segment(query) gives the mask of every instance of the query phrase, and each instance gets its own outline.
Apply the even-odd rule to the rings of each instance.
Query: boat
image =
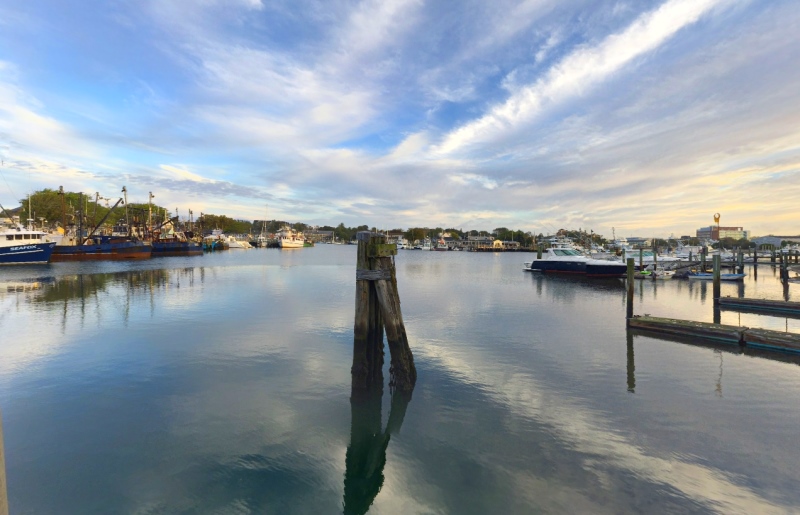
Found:
[[[174,223],[178,220],[176,219],[170,219],[159,225],[152,233],[151,244],[153,257],[184,256],[203,255],[203,245],[194,240],[194,232],[177,231]]]
[[[660,269],[655,271],[647,269],[646,270],[635,272],[634,277],[636,279],[661,280],[667,280],[672,279],[676,272],[672,270],[666,270]]]
[[[232,250],[233,249],[248,249],[253,247],[244,239],[239,239],[234,236],[228,236],[227,238],[228,248]]]
[[[439,239],[435,247],[433,247],[433,250],[438,251],[446,251],[450,250],[446,243],[443,239]]]
[[[747,274],[741,273],[720,273],[720,281],[742,281]],[[688,279],[705,280],[713,280],[713,273],[693,272],[689,272],[687,276]]]
[[[203,255],[203,247],[201,243],[194,241],[186,234],[182,232],[175,232],[168,235],[155,233],[151,242],[152,248],[152,257],[181,256]]]
[[[116,260],[150,259],[152,253],[152,246],[132,237],[97,235],[86,238],[81,244],[69,244],[69,240],[64,244],[55,245],[51,259],[55,262],[68,261]]]
[[[17,222],[16,227],[6,227],[0,231],[0,265],[23,264],[46,264],[50,262],[55,242],[51,240],[45,232],[35,230],[31,224],[27,229]],[[9,220],[15,220],[0,204],[0,210],[8,216]]]
[[[17,227],[18,228],[0,231],[0,265],[23,264],[46,264],[50,262],[56,243],[49,240],[45,232]]]
[[[280,248],[304,248],[304,239],[302,234],[295,231],[291,228],[287,226],[279,231],[278,236],[278,244]]]
[[[618,262],[605,260],[593,259],[583,255],[575,249],[563,247],[555,247],[544,250],[541,258],[525,264],[525,271],[536,271],[548,274],[563,274],[582,275],[593,278],[625,277],[627,273],[627,265]]]

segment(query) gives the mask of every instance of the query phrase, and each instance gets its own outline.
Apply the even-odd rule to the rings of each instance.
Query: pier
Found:
[[[720,310],[724,309],[731,310],[800,318],[800,303],[795,302],[725,297],[721,298],[720,272],[721,268],[719,255],[713,257],[713,289],[714,323],[655,317],[648,315],[634,315],[633,300],[634,258],[628,258],[626,323],[628,328],[652,334],[699,338],[715,342],[782,352],[800,353],[800,334],[755,328],[720,324]]]

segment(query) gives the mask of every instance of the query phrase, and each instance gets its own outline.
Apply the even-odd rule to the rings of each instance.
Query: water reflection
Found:
[[[49,310],[60,305],[61,331],[64,334],[68,320],[77,320],[83,327],[88,313],[94,314],[100,317],[103,310],[103,299],[116,306],[121,308],[123,325],[128,323],[132,301],[142,296],[149,296],[151,316],[155,311],[155,298],[169,288],[191,287],[195,286],[195,275],[199,274],[199,283],[203,282],[204,270],[188,267],[180,269],[147,269],[121,272],[48,276],[4,281],[0,283],[0,295],[17,295],[17,302],[47,306]]]
[[[387,447],[392,433],[399,433],[412,394],[396,391],[392,392],[390,412],[385,430],[381,430],[381,410],[383,387],[379,386],[365,390],[354,390],[351,399],[351,437],[346,456],[346,469],[344,481],[344,515],[356,514],[362,515],[368,512],[370,507],[383,486]]]
[[[737,344],[726,344],[700,338],[667,334],[662,334],[640,329],[628,329],[626,334],[628,352],[627,375],[629,391],[632,383],[635,388],[635,379],[634,374],[635,368],[633,339],[637,336],[678,343],[694,347],[707,348],[720,356],[719,374],[715,382],[721,395],[722,365],[722,353],[751,356],[778,362],[789,363],[800,365],[800,355],[749,347],[744,347]]]
[[[633,342],[633,334],[630,330],[626,332],[627,362],[626,370],[627,374],[627,388],[629,393],[635,393],[636,380],[635,379],[635,362]]]

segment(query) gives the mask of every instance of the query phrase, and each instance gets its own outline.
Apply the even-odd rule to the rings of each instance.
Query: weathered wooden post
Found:
[[[658,259],[657,257],[658,253],[658,249],[656,245],[654,243],[653,250],[653,276],[652,274],[653,279],[656,279],[656,275],[655,272],[658,268]]]
[[[4,457],[3,436],[2,417],[0,413],[0,515],[8,515],[9,513],[8,507],[5,465]]]
[[[640,272],[643,271],[644,267],[643,266],[643,249],[644,248],[640,247],[639,258],[639,268]]]
[[[393,256],[397,254],[396,244],[387,244],[384,235],[367,231],[357,233],[358,249],[356,280],[356,311],[355,315],[353,364],[351,371],[353,389],[362,389],[382,382],[383,350],[383,333],[385,329],[391,355],[390,370],[390,387],[400,391],[411,391],[416,381],[416,371],[402,318]]]
[[[627,390],[631,393],[635,393],[635,362],[633,340],[633,335],[629,329],[626,333],[627,355],[627,364],[626,368],[627,376]]]
[[[537,259],[542,259],[542,255],[543,255],[541,244],[537,244]]]
[[[713,256],[713,321],[716,325],[721,323],[720,303],[721,287],[721,257],[719,254]]]
[[[707,247],[702,247],[701,250],[701,271],[705,273],[707,269],[706,266]]]
[[[626,326],[629,326],[630,321],[633,317],[634,278],[634,258],[627,258],[627,293]]]

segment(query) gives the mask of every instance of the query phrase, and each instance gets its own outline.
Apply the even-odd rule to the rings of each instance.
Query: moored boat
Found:
[[[542,258],[525,263],[525,270],[541,272],[547,274],[562,274],[583,275],[587,277],[598,278],[625,277],[627,273],[627,265],[612,261],[593,259],[585,256],[576,250],[569,248],[550,248],[543,252]]]
[[[735,273],[720,273],[720,281],[742,281],[747,274],[740,273],[742,274]],[[687,276],[688,279],[703,280],[713,280],[713,273],[694,272],[690,272]]]
[[[152,246],[141,241],[130,237],[96,235],[86,239],[83,244],[65,245],[57,245],[53,248],[52,261],[80,261],[103,260],[124,260],[149,259],[152,254]]]
[[[302,234],[295,231],[289,227],[284,227],[278,234],[278,243],[279,247],[288,249],[291,248],[303,248],[305,240]]]
[[[0,231],[0,265],[23,264],[49,264],[56,243],[48,240],[46,232],[26,229],[19,227]]]

